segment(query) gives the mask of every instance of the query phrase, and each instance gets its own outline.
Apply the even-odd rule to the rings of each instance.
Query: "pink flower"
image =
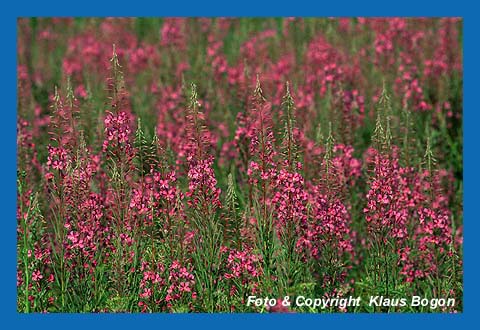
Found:
[[[43,280],[43,275],[41,274],[39,270],[34,270],[32,274],[32,280],[35,282],[37,282],[41,280],[42,278]]]

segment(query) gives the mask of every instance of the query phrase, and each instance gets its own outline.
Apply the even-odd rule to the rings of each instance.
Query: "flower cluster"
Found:
[[[46,165],[47,164],[48,168],[53,170],[60,171],[64,171],[67,167],[69,163],[69,156],[67,150],[61,147],[54,147],[49,145],[47,148],[48,148],[48,157]]]
[[[248,248],[243,251],[238,251],[234,249],[226,250],[228,252],[227,263],[226,268],[227,266],[228,272],[224,275],[224,279],[239,278],[242,276],[250,276],[254,278],[259,276],[261,272],[258,265],[259,257],[253,254],[252,253],[252,248]]]
[[[154,309],[154,305],[162,306],[162,309],[172,311],[179,302],[183,301],[188,301],[196,298],[197,294],[195,291],[195,279],[191,272],[185,267],[180,264],[176,259],[169,266],[159,263],[154,263],[143,261],[140,270],[142,273],[142,278],[140,282],[140,287],[141,291],[139,295],[140,300],[138,304],[141,308],[143,312]]]
[[[221,203],[219,198],[221,190],[217,187],[217,183],[212,166],[213,162],[212,157],[199,161],[194,165],[189,168],[187,175],[189,179],[189,189],[185,196],[190,197],[189,203],[192,205],[209,205],[215,209],[221,206]]]
[[[122,111],[116,114],[108,112],[104,120],[105,130],[105,139],[103,143],[103,152],[107,151],[108,148],[121,151],[128,155],[132,153],[132,148],[130,142],[130,137],[131,133],[130,126],[130,122],[127,113]]]
[[[398,160],[393,156],[376,153],[375,156],[374,173],[370,188],[366,196],[367,200],[367,205],[363,210],[367,224],[368,229],[370,234],[383,245],[389,237],[393,237],[397,239],[402,239],[407,237],[407,231],[408,211],[406,201],[402,198],[404,190],[409,188],[401,184],[401,180],[399,170]]]
[[[167,294],[165,298],[168,308],[172,307],[174,301],[179,300],[183,297],[187,296],[192,299],[195,300],[197,296],[195,289],[195,278],[189,270],[185,267],[181,265],[178,261],[174,260],[169,268],[169,272],[168,281],[169,285],[167,289]]]
[[[295,229],[299,234],[302,228],[305,228],[307,224],[307,206],[308,195],[304,187],[304,179],[299,173],[295,172],[292,173],[285,169],[281,169],[275,179],[275,191],[272,200],[275,211],[275,223],[277,230],[277,234],[281,236],[285,235],[284,231],[291,223],[295,223]]]
[[[308,225],[308,228],[304,235],[299,242],[299,245],[307,249],[309,254],[314,258],[318,259],[329,249],[333,250],[337,257],[341,257],[346,253],[353,253],[353,249],[351,237],[350,220],[349,214],[345,206],[338,200],[331,201],[327,196],[321,194],[318,187],[313,187],[312,191],[309,197],[310,201],[312,217]]]

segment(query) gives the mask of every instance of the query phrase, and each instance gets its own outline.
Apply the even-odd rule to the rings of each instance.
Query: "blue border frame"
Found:
[[[23,0],[9,8],[5,8],[0,23],[2,28],[4,49],[0,54],[3,71],[0,79],[2,95],[2,119],[0,123],[0,133],[4,156],[0,164],[2,176],[1,203],[4,216],[0,244],[2,254],[0,278],[1,291],[0,308],[3,325],[12,322],[12,327],[24,326],[35,329],[61,323],[69,329],[84,329],[88,327],[102,327],[129,328],[143,326],[161,327],[165,326],[210,327],[214,325],[240,328],[269,326],[276,327],[347,327],[370,326],[394,328],[423,327],[438,329],[467,328],[475,319],[478,293],[475,236],[479,227],[479,221],[475,218],[476,188],[479,184],[476,164],[478,155],[475,151],[478,140],[475,125],[480,122],[480,113],[477,109],[479,101],[476,97],[479,71],[475,56],[478,52],[478,38],[474,6],[460,1],[404,1],[396,7],[386,1],[359,2],[350,1],[319,3],[309,3],[305,1],[285,2],[242,2],[241,6],[228,8],[222,1],[198,2],[188,1],[152,4],[145,1],[128,2],[123,0],[106,3],[91,0],[70,4],[65,1],[36,2]],[[464,312],[459,314],[404,314],[384,315],[350,314],[346,315],[334,314],[313,315],[309,314],[217,314],[213,315],[201,314],[157,314],[151,315],[129,314],[17,314],[16,309],[16,253],[15,249],[16,213],[16,82],[16,17],[36,16],[148,16],[455,16],[464,18],[464,223],[465,233],[464,256]]]

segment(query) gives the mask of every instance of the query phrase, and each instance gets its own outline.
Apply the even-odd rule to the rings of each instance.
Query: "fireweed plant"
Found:
[[[88,19],[18,19],[17,226],[17,310],[25,312],[462,312],[463,281],[462,276],[462,25],[461,19],[349,18],[333,19],[121,18]],[[249,296],[277,298],[302,296],[316,298],[361,297],[365,303],[353,307],[261,306],[246,303]],[[399,301],[411,297],[455,299],[455,306],[412,306]],[[368,305],[371,296],[382,296],[395,302],[387,305]]]

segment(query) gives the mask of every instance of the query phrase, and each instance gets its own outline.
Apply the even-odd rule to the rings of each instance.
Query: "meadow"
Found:
[[[463,308],[463,124],[463,60],[462,19],[452,18],[20,18],[17,22],[17,311],[22,312],[307,312],[314,313],[461,312]],[[347,305],[337,303],[351,297],[389,299],[390,303]],[[287,306],[253,302],[256,298],[281,301],[287,296],[304,304]],[[417,297],[420,304],[401,303]],[[327,301],[337,301],[336,305],[323,305]]]

